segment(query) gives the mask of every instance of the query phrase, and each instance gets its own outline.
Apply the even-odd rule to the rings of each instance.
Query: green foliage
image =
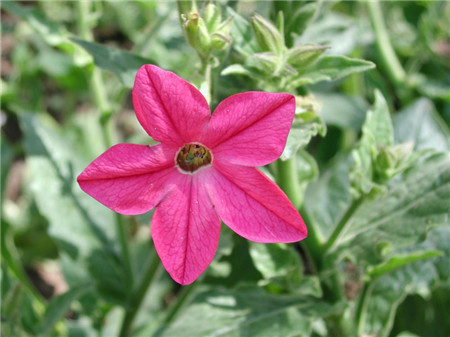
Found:
[[[95,2],[2,1],[1,226],[1,298],[2,336],[142,336],[251,336],[349,336],[446,337],[449,330],[450,241],[449,220],[450,190],[450,158],[448,48],[448,2],[310,2],[290,0],[266,2],[159,1]],[[308,238],[299,243],[265,244],[245,241],[224,225],[215,259],[199,280],[183,289],[174,284],[161,265],[150,239],[151,213],[134,217],[116,215],[81,191],[75,181],[78,174],[110,145],[122,142],[149,144],[132,112],[130,93],[138,68],[148,62],[172,71],[198,86],[214,107],[220,100],[237,92],[254,91],[288,92],[296,97],[296,114],[280,161],[260,169],[278,183],[300,210],[308,229]]]

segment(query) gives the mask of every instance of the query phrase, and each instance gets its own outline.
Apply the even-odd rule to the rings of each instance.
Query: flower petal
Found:
[[[222,221],[238,234],[252,241],[268,243],[294,242],[304,239],[307,234],[307,229],[300,215],[279,187],[258,170],[254,168],[239,166],[226,166],[214,165],[214,169],[207,172],[209,176],[205,176],[205,182],[208,193],[215,206],[217,212]]]
[[[143,127],[152,138],[158,142],[180,146],[184,143],[188,143],[196,141],[201,133],[203,133],[210,116],[210,111],[207,103],[204,97],[197,89],[187,82],[173,73],[168,71],[163,70],[153,65],[144,65],[138,71],[136,77],[132,93],[133,99],[133,103],[137,118]]]
[[[287,137],[291,126],[295,111],[295,99],[292,95],[280,93],[248,92],[234,95],[226,99],[219,104],[212,115],[208,128],[208,132],[203,142],[207,146],[212,149],[216,160],[234,164],[249,166],[262,166],[274,161],[280,156],[285,146]]]
[[[213,205],[200,181],[201,173],[207,170],[203,170],[195,175],[179,175],[177,187],[172,189],[156,208],[151,224],[151,231],[155,246],[165,268],[175,281],[183,285],[192,283],[208,266],[211,262],[217,249],[220,231],[220,222]]]
[[[91,163],[78,177],[78,182],[82,190],[104,205],[118,213],[130,215],[145,213],[154,207],[161,199],[174,175],[180,174],[173,164],[177,148],[159,144],[151,147],[142,145],[128,144],[119,144],[110,148]]]

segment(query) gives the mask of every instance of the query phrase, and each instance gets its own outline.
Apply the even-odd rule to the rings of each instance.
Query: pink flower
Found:
[[[205,99],[197,89],[176,75],[152,65],[144,65],[137,73],[133,90],[133,103],[139,123],[153,139],[161,143],[153,146],[126,144],[115,145],[97,158],[79,175],[78,182],[82,190],[109,208],[121,214],[134,215],[147,212],[156,206],[151,225],[151,232],[155,246],[164,266],[174,280],[183,285],[191,283],[205,270],[212,260],[217,249],[219,239],[221,220],[238,234],[252,241],[268,243],[300,241],[306,237],[307,231],[302,218],[279,187],[254,167],[263,166],[277,159],[282,153],[294,115],[295,101],[292,95],[279,93],[249,92],[233,95],[219,104],[212,115]]]

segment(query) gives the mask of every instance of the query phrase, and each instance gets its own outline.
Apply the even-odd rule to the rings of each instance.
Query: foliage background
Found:
[[[294,173],[280,163],[263,168],[286,190],[294,179],[299,187],[294,197],[311,232],[303,243],[263,245],[247,242],[223,226],[218,255],[200,280],[184,289],[174,283],[159,264],[149,236],[151,213],[129,218],[116,215],[81,192],[74,180],[84,167],[110,145],[119,142],[146,144],[150,142],[135,118],[129,93],[137,70],[141,64],[152,63],[169,70],[201,87],[205,80],[198,56],[184,37],[176,1],[46,1],[26,2],[2,1],[1,124],[1,256],[2,336],[326,336],[447,336],[450,330],[449,257],[449,168],[450,76],[449,3],[436,1],[386,2],[218,1],[223,19],[233,16],[230,28],[231,45],[214,54],[212,106],[229,95],[247,90],[287,90],[308,99],[299,104],[303,114],[294,122],[292,137],[283,156],[296,164]],[[287,48],[307,44],[329,46],[318,60],[292,72],[284,61],[270,59],[257,40],[249,22],[254,11],[275,23],[280,9],[284,14],[284,37]],[[407,155],[396,145],[413,141],[414,152]],[[365,61],[336,61],[338,56],[370,60],[376,67]],[[377,10],[381,10],[388,38],[381,31]],[[280,80],[288,78],[299,85],[281,87]],[[380,153],[393,160],[386,165]]]

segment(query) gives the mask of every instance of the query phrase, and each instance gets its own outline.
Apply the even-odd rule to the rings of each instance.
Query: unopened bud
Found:
[[[230,17],[219,25],[216,30],[211,36],[211,45],[213,49],[219,50],[224,49],[227,45],[231,44],[230,29],[232,18]]]
[[[255,14],[251,19],[251,23],[254,31],[257,42],[260,47],[263,51],[268,51],[273,52],[279,55],[284,52],[284,39],[280,33],[274,25],[270,22],[259,15]]]
[[[309,44],[301,45],[293,48],[288,51],[288,57],[287,62],[293,67],[298,70],[302,70],[312,63],[329,47],[324,46]]]
[[[202,17],[204,20],[206,24],[207,28],[209,32],[214,32],[220,24],[221,20],[221,16],[219,8],[214,4],[213,3],[209,3],[205,6],[204,11]]]
[[[200,55],[205,56],[209,54],[211,45],[211,40],[207,29],[205,23],[198,13],[189,13],[184,23],[184,27],[187,41]]]

